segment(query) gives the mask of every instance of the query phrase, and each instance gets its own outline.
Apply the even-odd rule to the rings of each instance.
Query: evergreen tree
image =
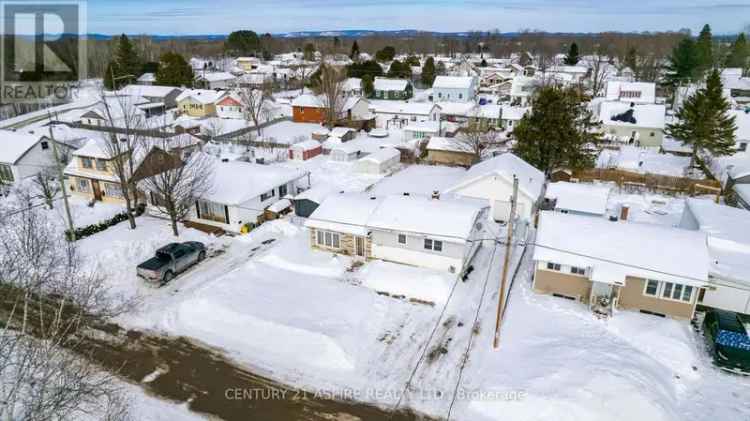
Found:
[[[371,97],[374,93],[374,81],[372,76],[368,74],[365,74],[362,78],[363,87],[363,91],[366,97]]]
[[[186,60],[179,54],[172,52],[168,52],[162,55],[156,75],[156,84],[162,86],[191,87],[194,79],[193,69]]]
[[[132,83],[143,74],[143,65],[134,46],[126,35],[122,34],[118,39],[113,58],[108,65],[104,80],[105,87],[110,90],[114,90],[129,83]]]
[[[710,26],[707,23],[702,29],[698,37],[695,45],[698,62],[698,72],[701,77],[708,71],[714,67],[713,46],[712,34]]]
[[[695,42],[691,38],[687,37],[681,40],[673,49],[669,59],[669,63],[666,67],[665,84],[673,88],[683,84],[694,82],[701,78],[699,76],[699,69],[700,63]]]
[[[230,33],[225,43],[225,51],[232,55],[241,56],[254,56],[260,47],[260,40],[258,36],[254,31],[248,30],[241,30]]]
[[[735,147],[735,132],[737,128],[735,124],[735,117],[729,115],[730,105],[723,95],[723,90],[719,71],[715,69],[709,74],[705,86],[688,99],[677,114],[677,123],[667,124],[666,133],[692,147],[692,164],[694,165],[699,153],[709,153],[715,156],[721,156],[733,154]]]
[[[624,65],[629,68],[637,75],[638,72],[637,51],[635,47],[630,47],[628,50],[624,59]]]
[[[308,43],[304,46],[303,55],[304,60],[309,61],[313,61],[315,58],[315,53],[316,51],[314,46],[312,43]]]
[[[376,61],[370,60],[359,63],[352,63],[346,67],[348,77],[359,78],[364,78],[365,75],[369,75],[373,81],[375,77],[383,76],[383,69]]]
[[[387,77],[392,78],[411,78],[412,74],[411,67],[406,63],[402,63],[398,60],[394,60],[391,65],[387,74]]]
[[[359,46],[356,40],[355,40],[352,45],[350,54],[350,58],[355,61],[359,61],[360,51]]]
[[[435,65],[434,58],[430,56],[427,59],[422,69],[421,80],[424,86],[432,86],[436,76],[436,69]]]
[[[514,129],[512,134],[517,140],[514,151],[517,155],[549,176],[554,169],[561,167],[576,169],[591,167],[595,160],[595,154],[590,146],[595,146],[602,141],[591,112],[575,88],[564,88],[552,85],[542,87],[536,92],[532,110],[523,117]]]
[[[405,62],[407,64],[410,66],[418,67],[422,65],[421,64],[420,60],[417,56],[411,55],[413,56],[408,56]]]
[[[386,62],[391,61],[394,59],[396,52],[395,48],[391,46],[387,46],[382,49],[376,52],[375,59],[380,62]]]
[[[576,65],[580,60],[579,51],[577,43],[573,42],[570,47],[568,53],[564,59],[564,63],[567,65]]]
[[[487,67],[488,65],[488,64],[486,60],[487,59],[482,59],[481,64],[480,62],[480,67]]]
[[[747,42],[746,37],[744,33],[740,33],[732,45],[726,61],[726,67],[747,69],[746,68],[750,65],[748,60],[750,59],[750,46]]]

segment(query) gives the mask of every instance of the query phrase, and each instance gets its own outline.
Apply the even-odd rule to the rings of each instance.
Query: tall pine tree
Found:
[[[426,60],[424,65],[422,69],[421,77],[421,81],[424,86],[432,86],[436,76],[436,69],[434,59],[431,55]]]
[[[541,88],[536,92],[532,110],[523,117],[513,130],[513,136],[517,141],[514,147],[514,153],[545,173],[548,178],[554,169],[561,167],[579,169],[593,166],[595,157],[590,146],[595,146],[601,142],[601,135],[597,129],[598,125],[593,118],[591,112],[582,99],[578,91],[573,88],[562,88],[552,84]]]
[[[563,62],[567,65],[576,65],[580,61],[579,50],[577,43],[573,42],[570,47],[568,52]]]
[[[635,47],[630,47],[628,50],[624,59],[624,65],[629,68],[635,74],[637,79],[638,69],[637,51]]]
[[[702,29],[696,41],[696,51],[699,64],[698,65],[698,70],[700,77],[701,77],[714,67],[713,43],[712,34],[710,26],[707,23]]]
[[[722,85],[719,71],[715,69],[709,74],[705,86],[688,99],[677,114],[677,123],[667,124],[666,133],[692,147],[692,167],[695,163],[699,153],[709,153],[714,156],[722,156],[732,154],[735,148],[735,132],[737,128],[735,124],[735,117],[729,115],[730,105],[723,95]]]
[[[352,45],[350,54],[350,58],[354,61],[358,61],[360,56],[360,50],[357,41],[355,40]]]
[[[750,64],[748,61],[750,58],[750,46],[747,42],[746,37],[744,33],[740,33],[732,45],[726,61],[726,67],[746,69]]]
[[[664,78],[664,84],[670,87],[674,88],[682,84],[686,84],[694,82],[700,79],[699,72],[700,60],[695,41],[688,37],[681,40],[673,49],[669,58],[669,63],[666,67],[666,72]]]
[[[194,79],[193,69],[182,56],[173,52],[168,52],[162,55],[156,75],[156,84],[162,86],[191,87]]]
[[[108,65],[104,79],[105,87],[110,90],[114,90],[129,83],[133,82],[142,75],[143,69],[143,64],[133,44],[124,33],[119,38],[112,59]]]

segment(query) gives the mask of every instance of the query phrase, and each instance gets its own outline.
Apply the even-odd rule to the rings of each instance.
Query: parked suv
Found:
[[[712,309],[707,312],[703,324],[705,337],[713,355],[715,364],[725,370],[745,374],[750,374],[750,339],[747,326],[750,325],[750,321],[742,319],[740,315],[732,312]]]
[[[176,275],[184,271],[193,265],[205,259],[206,255],[206,248],[204,244],[199,242],[186,242],[184,243],[171,243],[157,250],[154,257],[144,262],[137,266],[137,272],[138,276],[155,283],[165,284],[172,280]]]

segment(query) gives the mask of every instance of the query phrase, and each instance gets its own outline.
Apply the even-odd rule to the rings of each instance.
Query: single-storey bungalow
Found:
[[[709,200],[691,198],[687,200],[680,224],[681,228],[699,231],[706,234],[709,254],[711,258],[709,270],[710,285],[697,297],[700,305],[746,314],[750,314],[750,211],[717,204]]]
[[[290,160],[305,161],[321,154],[322,152],[322,145],[318,141],[310,139],[302,142],[296,143],[290,146],[288,151]]]
[[[397,149],[390,147],[385,147],[358,160],[354,165],[354,170],[357,172],[367,174],[384,174],[388,173],[398,166],[400,162],[401,152]]]
[[[508,221],[511,209],[511,201],[513,193],[514,177],[518,178],[519,185],[516,216],[522,220],[531,221],[540,201],[545,180],[544,174],[512,153],[505,153],[472,166],[458,184],[445,191],[460,196],[487,200],[491,209],[490,216],[496,221]]]
[[[607,206],[611,190],[610,186],[582,183],[557,182],[548,184],[545,195],[545,202],[549,204],[548,209],[552,209],[557,212],[589,216],[603,217],[607,212]]]
[[[218,162],[213,167],[213,187],[211,191],[203,195],[196,201],[196,205],[187,218],[191,222],[214,226],[229,232],[239,233],[263,222],[263,214],[268,207],[289,195],[296,195],[299,189],[309,188],[308,174],[300,170],[270,165],[262,165],[238,161]]]
[[[608,219],[541,211],[533,259],[535,266],[533,289],[537,292],[580,301],[589,304],[597,313],[611,314],[614,308],[633,310],[648,314],[684,319],[692,319],[701,290],[709,286],[709,257],[705,233],[653,224],[626,222],[612,222]]]
[[[311,246],[316,249],[346,254],[363,259],[376,259],[442,270],[460,274],[467,268],[480,245],[482,208],[467,203],[412,196],[389,196],[381,198],[360,194],[330,195],[316,210],[305,223],[311,233]]]
[[[411,82],[405,79],[395,79],[379,77],[375,77],[373,85],[374,89],[374,98],[378,99],[393,100],[405,100],[411,98],[413,94],[413,88]]]

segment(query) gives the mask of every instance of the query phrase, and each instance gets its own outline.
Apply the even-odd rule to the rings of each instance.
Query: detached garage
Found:
[[[400,151],[394,148],[387,147],[358,160],[355,164],[355,171],[360,173],[377,175],[378,174],[385,174],[389,172],[394,168],[399,165],[401,155]]]
[[[461,181],[446,192],[465,197],[488,200],[491,210],[490,214],[495,221],[505,222],[509,219],[513,190],[513,180],[514,176],[518,178],[519,186],[517,213],[520,219],[530,221],[542,194],[545,179],[544,174],[512,153],[506,153],[472,166]]]

